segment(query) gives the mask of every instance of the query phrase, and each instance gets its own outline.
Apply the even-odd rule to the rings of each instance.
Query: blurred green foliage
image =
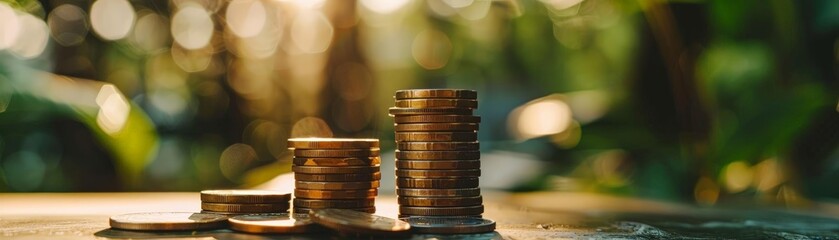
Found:
[[[837,112],[839,49],[839,3],[830,0],[810,1],[622,1],[596,0],[494,1],[484,17],[477,19],[436,11],[445,1],[410,2],[390,15],[364,10],[361,2],[327,1],[323,10],[335,27],[329,51],[321,55],[323,68],[301,75],[292,71],[311,55],[295,55],[283,42],[272,58],[255,60],[233,52],[230,34],[214,38],[207,69],[189,73],[175,54],[182,50],[168,37],[164,51],[145,51],[128,40],[104,41],[91,31],[80,46],[49,45],[47,53],[34,60],[19,60],[10,53],[0,53],[3,89],[14,89],[9,106],[0,115],[0,191],[192,190],[212,187],[256,185],[288,170],[288,154],[275,144],[290,136],[295,123],[306,115],[320,117],[334,127],[335,135],[392,138],[392,126],[383,109],[391,105],[393,89],[451,87],[476,89],[481,93],[482,151],[506,150],[531,154],[548,165],[543,171],[523,173],[535,176],[511,191],[554,190],[591,191],[705,203],[758,199],[786,203],[803,196],[818,199],[839,198],[839,192],[831,184],[839,180],[839,116]],[[74,107],[37,97],[38,87],[27,87],[26,76],[14,73],[30,68],[115,84],[132,104],[124,134],[110,135],[98,130],[95,114],[73,111]],[[566,131],[518,140],[508,123],[515,108],[553,96],[571,105],[574,121]],[[91,2],[17,1],[10,6],[42,18],[60,4],[74,4],[87,11]],[[178,4],[134,1],[134,8],[169,17]],[[419,50],[413,35],[428,29],[441,32],[445,38],[433,40],[429,49]],[[239,85],[237,76],[250,69],[269,69],[245,78],[270,79],[274,85]],[[15,186],[33,177],[9,169],[42,169],[43,184]],[[41,154],[44,161],[19,160],[28,140],[48,145],[23,152]],[[341,101],[342,88],[352,88],[373,96]],[[427,51],[442,67],[432,69],[417,53]],[[268,88],[270,97],[258,99],[247,93]],[[223,22],[224,7],[215,5],[213,20]],[[243,165],[226,169],[225,156],[232,157]],[[196,50],[182,59],[198,61],[204,54]],[[335,127],[345,116],[362,122]],[[338,71],[347,62],[362,70]],[[316,85],[315,73],[323,74],[325,85]],[[224,23],[216,23],[217,35],[225,31]],[[362,80],[341,75],[361,72]],[[354,81],[361,85],[339,85],[340,81]],[[318,86],[312,95],[306,85]],[[299,108],[319,109],[306,113]]]

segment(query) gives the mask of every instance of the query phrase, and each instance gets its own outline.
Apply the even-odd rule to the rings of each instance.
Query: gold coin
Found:
[[[416,178],[454,178],[475,177],[479,177],[481,173],[480,169],[469,169],[447,170],[424,170],[402,169],[395,170],[397,177]]]
[[[389,116],[417,115],[473,115],[473,109],[467,108],[408,108],[390,107],[388,111]]]
[[[432,207],[446,207],[467,206],[482,205],[482,196],[466,197],[407,197],[399,196],[398,199],[398,204],[405,206]]]
[[[291,194],[282,192],[261,190],[205,190],[200,192],[200,197],[202,202],[219,203],[288,203],[291,198]]]
[[[454,207],[422,207],[400,206],[399,209],[399,213],[405,215],[412,215],[435,216],[450,216],[473,215],[479,215],[483,213],[484,209],[484,205],[478,205],[476,206]]]
[[[455,131],[475,131],[479,130],[479,124],[475,123],[412,123],[408,124],[394,124],[394,130],[400,132],[429,132],[442,131],[446,132]]]
[[[112,228],[128,230],[144,230],[148,231],[177,230],[182,230],[186,231],[195,230],[201,230],[222,228],[227,225],[227,217],[222,215],[201,213],[181,212],[152,212],[148,213],[137,213],[118,215],[110,217],[109,222]]]
[[[466,218],[462,217],[422,217],[417,216],[413,217],[403,218],[400,219],[407,222],[411,225],[413,233],[436,234],[470,234],[491,232],[495,230],[496,225],[495,221],[479,217],[475,218],[471,217]]]
[[[396,142],[400,142],[404,141],[411,142],[444,142],[449,141],[462,142],[477,141],[477,132],[395,132],[395,138]]]
[[[357,190],[317,190],[299,189],[295,189],[295,198],[316,199],[368,199],[375,198],[378,192],[377,189]]]
[[[268,214],[251,214],[232,217],[228,219],[229,223],[231,229],[238,231],[250,233],[304,233],[318,230],[318,226],[312,222],[306,215],[292,217],[287,213],[270,213]]]
[[[356,208],[342,208],[333,207],[328,209],[343,209],[361,212],[368,213],[375,213],[376,211],[376,207]],[[307,214],[316,209],[325,209],[327,208],[302,208],[296,207],[292,209],[295,214]]]
[[[394,116],[394,122],[399,124],[404,123],[480,123],[481,119],[481,116],[463,115],[410,115],[406,116]]]
[[[410,188],[433,189],[444,189],[467,188],[475,188],[479,186],[479,180],[477,177],[459,178],[411,178],[397,177],[396,180],[397,180],[396,184],[398,188]]]
[[[395,99],[404,99],[427,98],[447,98],[470,99],[477,99],[477,91],[472,90],[460,89],[411,89],[409,90],[402,90],[396,91],[395,95]]]
[[[381,180],[381,175],[379,171],[374,173],[356,174],[308,174],[294,173],[295,180],[300,181],[329,182],[351,182],[372,181]]]
[[[405,151],[397,150],[395,153],[396,158],[402,160],[475,160],[480,159],[480,151]]]
[[[473,109],[478,108],[478,101],[469,99],[408,99],[404,100],[395,100],[395,107],[412,108],[471,108]]]
[[[377,166],[351,166],[331,167],[309,166],[292,166],[292,171],[296,173],[315,174],[337,174],[360,173],[370,173],[379,172],[380,168]]]
[[[396,169],[416,169],[435,170],[458,169],[479,169],[481,165],[480,160],[432,160],[428,161],[418,160],[401,160],[397,159],[395,162]]]
[[[375,199],[354,199],[348,200],[330,199],[326,200],[318,199],[307,199],[295,198],[293,201],[295,208],[360,208],[371,207],[375,206]]]
[[[411,217],[424,217],[443,218],[477,218],[479,219],[483,217],[483,215],[470,215],[450,216],[431,216],[415,215],[411,215],[399,214],[397,215],[399,219],[403,219]]]
[[[202,202],[201,205],[202,210],[213,211],[217,212],[240,213],[255,213],[284,212],[288,211],[290,205],[288,202],[284,203],[260,204],[241,204],[219,203],[212,203]]]
[[[410,225],[404,221],[355,211],[340,209],[318,209],[309,214],[313,221],[326,227],[337,231],[377,235],[396,235],[407,234],[410,229]]]
[[[406,188],[397,188],[397,196],[422,197],[467,197],[480,196],[481,194],[480,188],[472,188],[450,189],[428,189]]]
[[[378,157],[380,153],[380,149],[377,148],[373,149],[315,149],[294,149],[294,157],[328,158],[361,158]]]
[[[399,150],[422,151],[464,151],[479,150],[480,147],[479,142],[397,142],[397,147]]]
[[[321,166],[328,167],[351,166],[378,166],[381,162],[379,157],[359,158],[309,158],[300,157],[296,158],[293,158],[293,164],[299,166]]]
[[[201,213],[214,214],[223,215],[229,217],[237,216],[242,215],[253,214],[251,213],[245,213],[227,212],[223,212],[211,211],[203,210],[199,212]]]
[[[379,181],[373,181],[351,182],[323,182],[301,181],[295,181],[295,188],[300,189],[323,190],[342,190],[365,189],[377,188],[381,185]]]
[[[288,140],[288,148],[299,149],[362,149],[379,148],[379,139],[348,138],[292,138]]]

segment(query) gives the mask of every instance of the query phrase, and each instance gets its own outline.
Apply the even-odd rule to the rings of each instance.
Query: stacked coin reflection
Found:
[[[470,90],[446,89],[398,90],[395,95],[395,107],[389,109],[390,115],[394,117],[395,138],[397,147],[396,160],[397,191],[399,207],[399,217],[426,216],[472,216],[479,217],[484,211],[478,180],[481,174],[479,145],[477,135],[481,118],[473,115],[473,110],[478,107],[477,92]]]
[[[375,200],[381,177],[378,139],[309,138],[293,138],[288,140],[288,147],[294,151],[294,156],[292,169],[295,177],[294,204],[293,213],[307,213],[313,209],[323,209],[327,208],[348,209],[371,213],[375,212]]]
[[[283,213],[288,212],[291,195],[286,193],[272,191],[254,190],[205,190],[200,192],[202,213],[209,213],[227,215],[238,215],[256,213]]]

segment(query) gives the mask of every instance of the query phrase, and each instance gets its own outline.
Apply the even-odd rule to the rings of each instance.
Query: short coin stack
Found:
[[[395,95],[395,107],[389,109],[389,114],[394,117],[395,126],[397,190],[400,218],[417,216],[440,217],[480,217],[484,210],[478,179],[481,174],[479,144],[477,140],[477,134],[481,117],[473,115],[473,110],[478,107],[477,92],[472,90],[449,89],[398,90]]]
[[[294,156],[292,169],[295,177],[294,204],[293,213],[307,213],[314,209],[324,209],[328,208],[347,209],[370,213],[375,213],[375,199],[377,195],[381,177],[378,139],[327,138],[293,138],[288,140],[288,147],[294,151]]]
[[[272,191],[254,190],[205,190],[200,193],[202,213],[208,213],[226,215],[239,215],[257,213],[283,213],[288,212],[291,195],[286,193]]]

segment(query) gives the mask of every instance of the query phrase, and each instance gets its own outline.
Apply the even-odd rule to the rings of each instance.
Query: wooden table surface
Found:
[[[414,235],[411,239],[616,239],[839,239],[839,220],[834,207],[813,208],[806,212],[793,212],[786,210],[697,208],[693,206],[603,195],[579,193],[545,192],[514,194],[494,192],[485,192],[486,217],[498,222],[497,232],[485,234],[461,235]],[[319,239],[328,238],[339,239],[343,237],[330,232],[296,235],[259,235],[238,233],[228,230],[188,232],[140,232],[109,229],[108,216],[136,212],[186,211],[191,212],[200,211],[199,193],[0,193],[0,238],[29,239],[156,238],[257,239]],[[386,195],[377,198],[377,214],[392,217],[397,215],[397,205],[394,196]]]

